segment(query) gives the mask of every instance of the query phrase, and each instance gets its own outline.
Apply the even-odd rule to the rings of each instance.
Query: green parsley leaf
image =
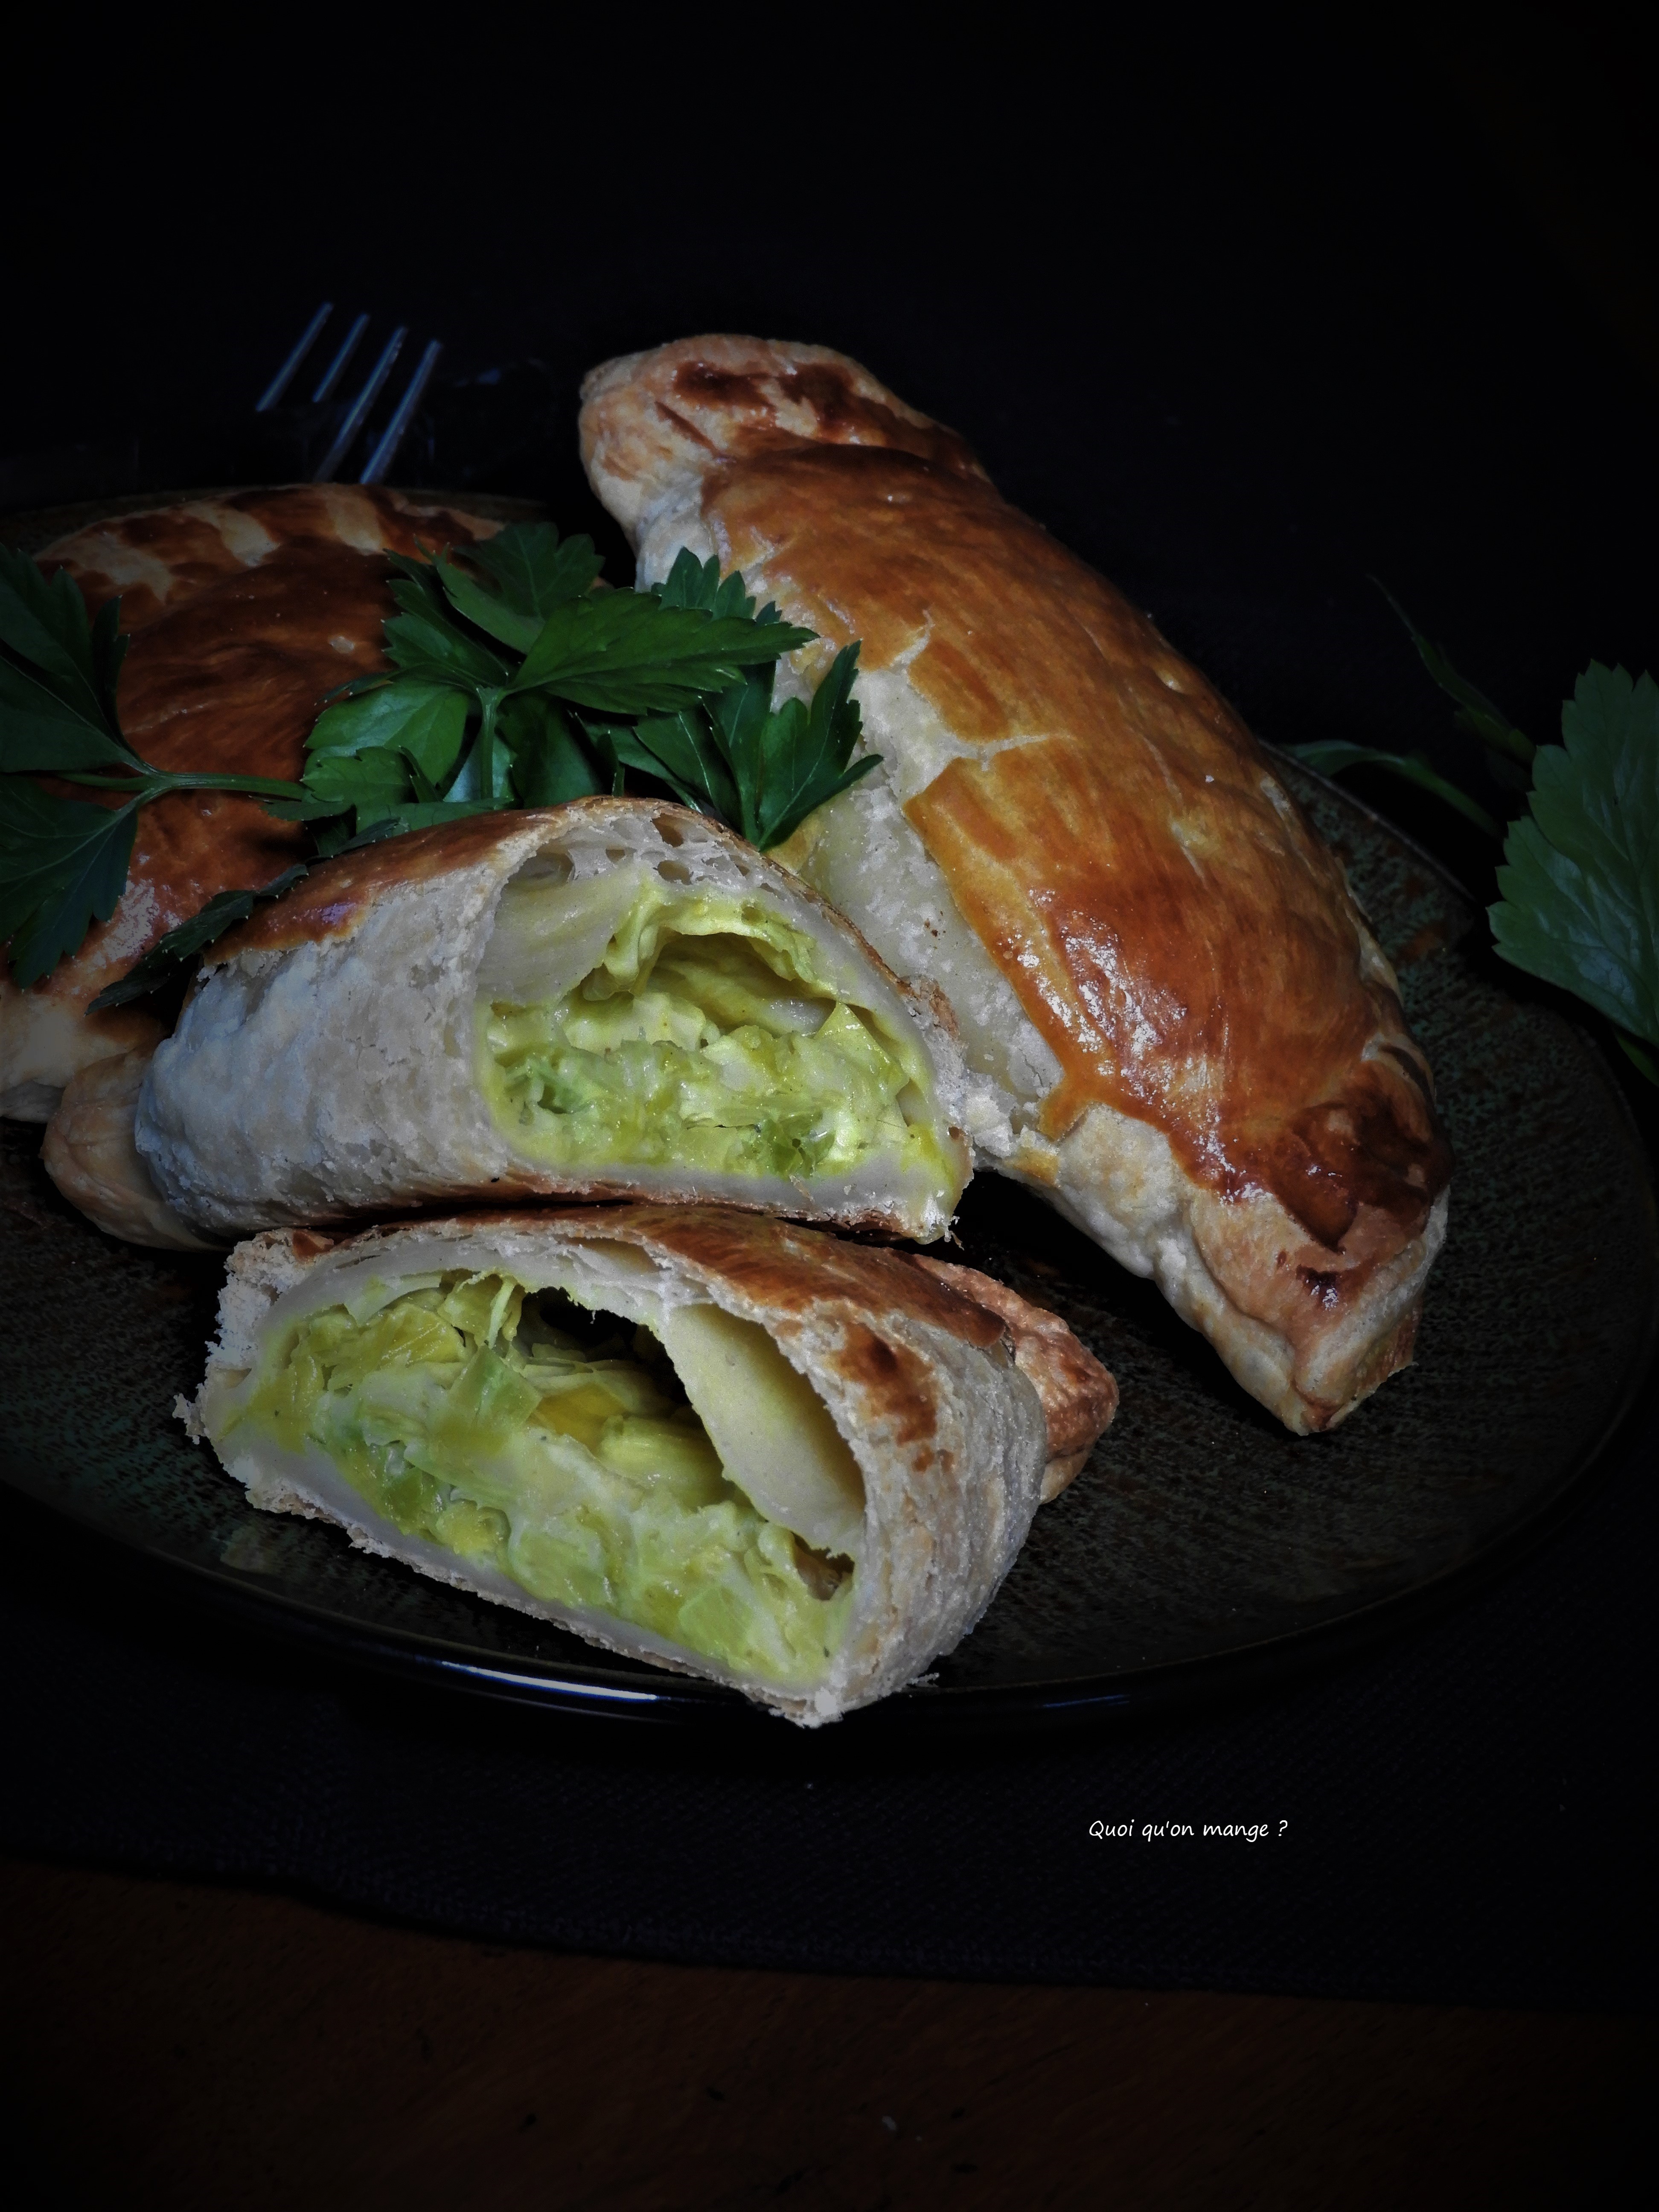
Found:
[[[688,549],[682,547],[666,580],[649,589],[664,606],[697,609],[724,619],[753,617],[755,602],[746,591],[741,573],[734,570],[722,580],[717,560],[712,557],[700,565]],[[775,609],[769,606],[757,619],[763,623],[778,620]]]
[[[441,786],[454,769],[465,744],[468,713],[466,695],[452,688],[402,677],[337,702],[325,709],[307,740],[311,763],[328,755],[358,755],[372,749],[403,752],[433,785]]]
[[[778,623],[763,625],[744,617],[718,617],[697,609],[667,606],[650,593],[619,592],[586,597],[552,610],[511,686],[515,691],[544,689],[572,703],[609,715],[672,714],[742,679],[749,669],[769,663],[812,640],[812,633]]]
[[[0,772],[46,771],[142,765],[123,738],[113,710],[114,684],[125,647],[118,634],[118,603],[110,602],[94,625],[89,622],[82,596],[66,569],[48,580],[31,558],[0,546]]]
[[[126,974],[90,1000],[89,1012],[104,1011],[148,995],[173,982],[191,960],[210,943],[250,915],[256,903],[277,898],[308,873],[307,865],[296,864],[259,889],[222,892],[216,896],[196,915],[163,935]]]
[[[408,721],[386,738],[388,745],[394,744],[434,787],[444,787],[465,748],[470,708],[464,696],[434,689],[423,704],[416,702]],[[405,698],[415,690],[412,684],[404,689]]]
[[[740,817],[740,801],[730,764],[714,726],[701,708],[692,708],[674,716],[643,718],[634,728],[631,748],[626,730],[612,733],[617,758],[667,782],[684,804],[735,824]]]
[[[316,802],[339,812],[351,807],[371,810],[363,818],[377,818],[413,795],[408,766],[401,753],[375,747],[355,755],[327,754],[313,758],[307,768],[306,786]]]
[[[125,748],[110,737],[101,722],[90,720],[33,672],[4,658],[0,658],[0,772],[58,772],[99,768],[131,768],[136,764]]]
[[[1333,776],[1351,766],[1377,766],[1419,786],[1455,808],[1490,836],[1497,838],[1502,834],[1496,820],[1476,800],[1438,774],[1423,753],[1395,754],[1343,740],[1326,740],[1290,746],[1286,749],[1293,757],[1320,773]]]
[[[404,755],[409,777],[410,788],[416,804],[445,804],[445,795],[422,772],[418,763]]]
[[[751,841],[764,850],[785,841],[808,815],[878,766],[878,757],[870,756],[849,767],[850,756],[861,734],[861,713],[851,693],[860,648],[856,641],[841,651],[813,695],[810,709],[802,709],[799,701],[790,702],[774,720],[777,732],[763,740],[766,753],[763,793]]]
[[[1498,949],[1514,965],[1575,993],[1634,1039],[1659,1044],[1659,687],[1647,673],[1634,684],[1626,671],[1591,663],[1562,712],[1563,744],[1537,750],[1529,813],[1511,824],[1498,879],[1501,899],[1488,910]]]
[[[624,794],[629,765],[647,774],[661,777],[661,769],[643,748],[638,747],[631,726],[596,722],[578,717],[582,736],[606,775],[602,787],[616,797]]]
[[[559,708],[544,695],[527,693],[503,701],[497,730],[509,755],[512,787],[518,804],[528,807],[548,806],[605,790],[607,779],[600,774],[591,750],[580,741]]]
[[[511,646],[514,653],[529,653],[553,608],[569,605],[587,591],[600,568],[589,540],[573,540],[561,553],[570,553],[581,544],[588,545],[588,560],[547,561],[527,574],[517,566],[507,566],[514,595],[485,586],[439,552],[433,568],[453,609],[502,646]]]
[[[449,607],[491,638],[520,653],[526,653],[540,634],[545,617],[539,612],[515,608],[496,592],[484,586],[439,553],[433,565]]]
[[[0,817],[0,939],[10,938],[10,960],[18,986],[26,988],[51,972],[59,958],[78,948],[93,921],[107,921],[123,893],[134,836],[138,799],[112,809],[52,797],[25,778],[7,780]]]
[[[605,745],[615,760],[665,781],[685,804],[722,818],[761,850],[781,843],[811,812],[878,766],[877,756],[848,766],[849,757],[861,733],[859,708],[850,696],[859,649],[856,644],[842,649],[809,704],[795,698],[772,710],[770,671],[752,672],[743,684],[730,687],[706,707],[686,709],[673,717],[644,717],[632,728],[613,725],[589,726],[589,736]]]
[[[742,685],[731,688],[713,702],[714,722],[735,782],[737,805],[726,817],[753,841],[759,817],[765,774],[768,737],[775,726],[770,701],[773,686],[771,671],[755,671]]]
[[[467,548],[467,557],[492,577],[505,604],[519,614],[544,617],[553,609],[588,592],[604,565],[589,537],[582,533],[561,542],[556,527],[545,522],[516,525]]]
[[[384,629],[388,659],[403,673],[449,684],[505,686],[512,672],[510,665],[459,623],[441,589],[434,569],[420,562],[396,559],[391,592],[402,612],[385,621]]]

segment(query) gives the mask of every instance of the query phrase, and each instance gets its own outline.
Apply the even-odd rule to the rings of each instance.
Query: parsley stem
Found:
[[[268,797],[305,800],[313,796],[303,785],[277,780],[241,775],[187,772],[176,774],[151,769],[141,777],[59,772],[59,780],[80,785],[124,791],[142,802],[171,791],[218,790]]]
[[[481,725],[476,744],[476,778],[478,798],[487,800],[495,797],[496,776],[495,756],[496,717],[505,692],[500,687],[479,686],[477,692],[483,711]]]

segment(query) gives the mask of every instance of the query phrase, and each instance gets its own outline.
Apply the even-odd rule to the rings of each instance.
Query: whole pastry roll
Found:
[[[1113,1417],[1115,1385],[1060,1323],[975,1275],[723,1208],[640,1206],[428,1221],[337,1241],[308,1231],[266,1233],[233,1253],[203,1389],[179,1412],[260,1506],[337,1522],[357,1544],[636,1657],[725,1681],[796,1722],[814,1726],[902,1686],[972,1629],[1018,1551],[1039,1501]]]
[[[212,945],[173,1035],[159,1046],[138,1090],[135,1141],[161,1200],[195,1233],[224,1241],[259,1228],[362,1217],[440,1202],[567,1194],[720,1200],[931,1239],[945,1232],[969,1168],[959,1121],[962,1075],[948,1010],[937,994],[902,987],[848,924],[794,877],[708,819],[669,803],[599,798],[539,811],[472,817],[341,855]]]
[[[793,678],[810,684],[821,658],[861,640],[856,694],[878,769],[812,816],[779,854],[851,918],[898,974],[939,984],[954,1006],[969,1072],[969,1124],[979,1160],[1030,1182],[1206,1334],[1241,1383],[1296,1431],[1328,1428],[1411,1356],[1425,1278],[1444,1233],[1449,1164],[1425,1057],[1405,1022],[1395,979],[1342,874],[1226,702],[1103,580],[1000,497],[962,439],[904,404],[854,362],[820,348],[712,336],[606,363],[586,380],[580,435],[590,481],[635,544],[641,586],[665,577],[682,548],[743,572],[747,586],[820,635]]]

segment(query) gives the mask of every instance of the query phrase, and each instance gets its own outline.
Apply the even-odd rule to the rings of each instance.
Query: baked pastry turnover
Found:
[[[721,1208],[641,1206],[428,1221],[337,1242],[304,1230],[263,1235],[233,1253],[204,1388],[179,1413],[261,1506],[337,1522],[359,1546],[562,1625],[607,1648],[729,1683],[796,1722],[814,1726],[902,1686],[973,1627],[1018,1551],[1036,1510],[1113,1417],[1115,1385],[1060,1322],[973,1273]]]
[[[902,988],[847,922],[792,874],[708,819],[667,802],[597,797],[550,809],[477,817],[343,854],[210,946],[173,1035],[158,1047],[137,1095],[136,1146],[171,1212],[199,1235],[227,1240],[257,1228],[360,1217],[438,1202],[565,1194],[719,1200],[930,1239],[944,1234],[969,1169],[958,1123],[963,1074],[947,1008],[935,991]]]
[[[955,1010],[970,1079],[967,1115],[978,1161],[1030,1182],[1206,1333],[1241,1383],[1296,1431],[1328,1428],[1411,1355],[1425,1277],[1443,1236],[1449,1164],[1425,1057],[1404,1020],[1395,978],[1331,854],[1319,842],[1251,736],[1211,686],[1110,586],[1000,498],[962,440],[901,402],[854,362],[820,348],[708,336],[607,363],[586,380],[580,441],[591,483],[635,544],[641,586],[665,577],[682,547],[743,573],[749,588],[821,636],[791,677],[809,689],[826,659],[854,637],[863,642],[856,692],[879,769],[812,816],[780,855],[853,921],[898,974],[941,986]]]

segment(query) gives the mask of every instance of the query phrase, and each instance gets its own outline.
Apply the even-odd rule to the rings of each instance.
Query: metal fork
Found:
[[[406,325],[398,325],[386,343],[362,387],[350,400],[320,465],[313,472],[312,482],[330,482],[359,436],[410,333]],[[358,481],[368,484],[383,481],[402,442],[443,348],[434,340],[428,342],[410,379],[383,428]],[[323,302],[256,404],[255,413],[269,413],[279,404],[333,313],[333,302]],[[368,314],[356,315],[310,397],[312,406],[324,406],[335,400],[337,388],[369,325]]]

